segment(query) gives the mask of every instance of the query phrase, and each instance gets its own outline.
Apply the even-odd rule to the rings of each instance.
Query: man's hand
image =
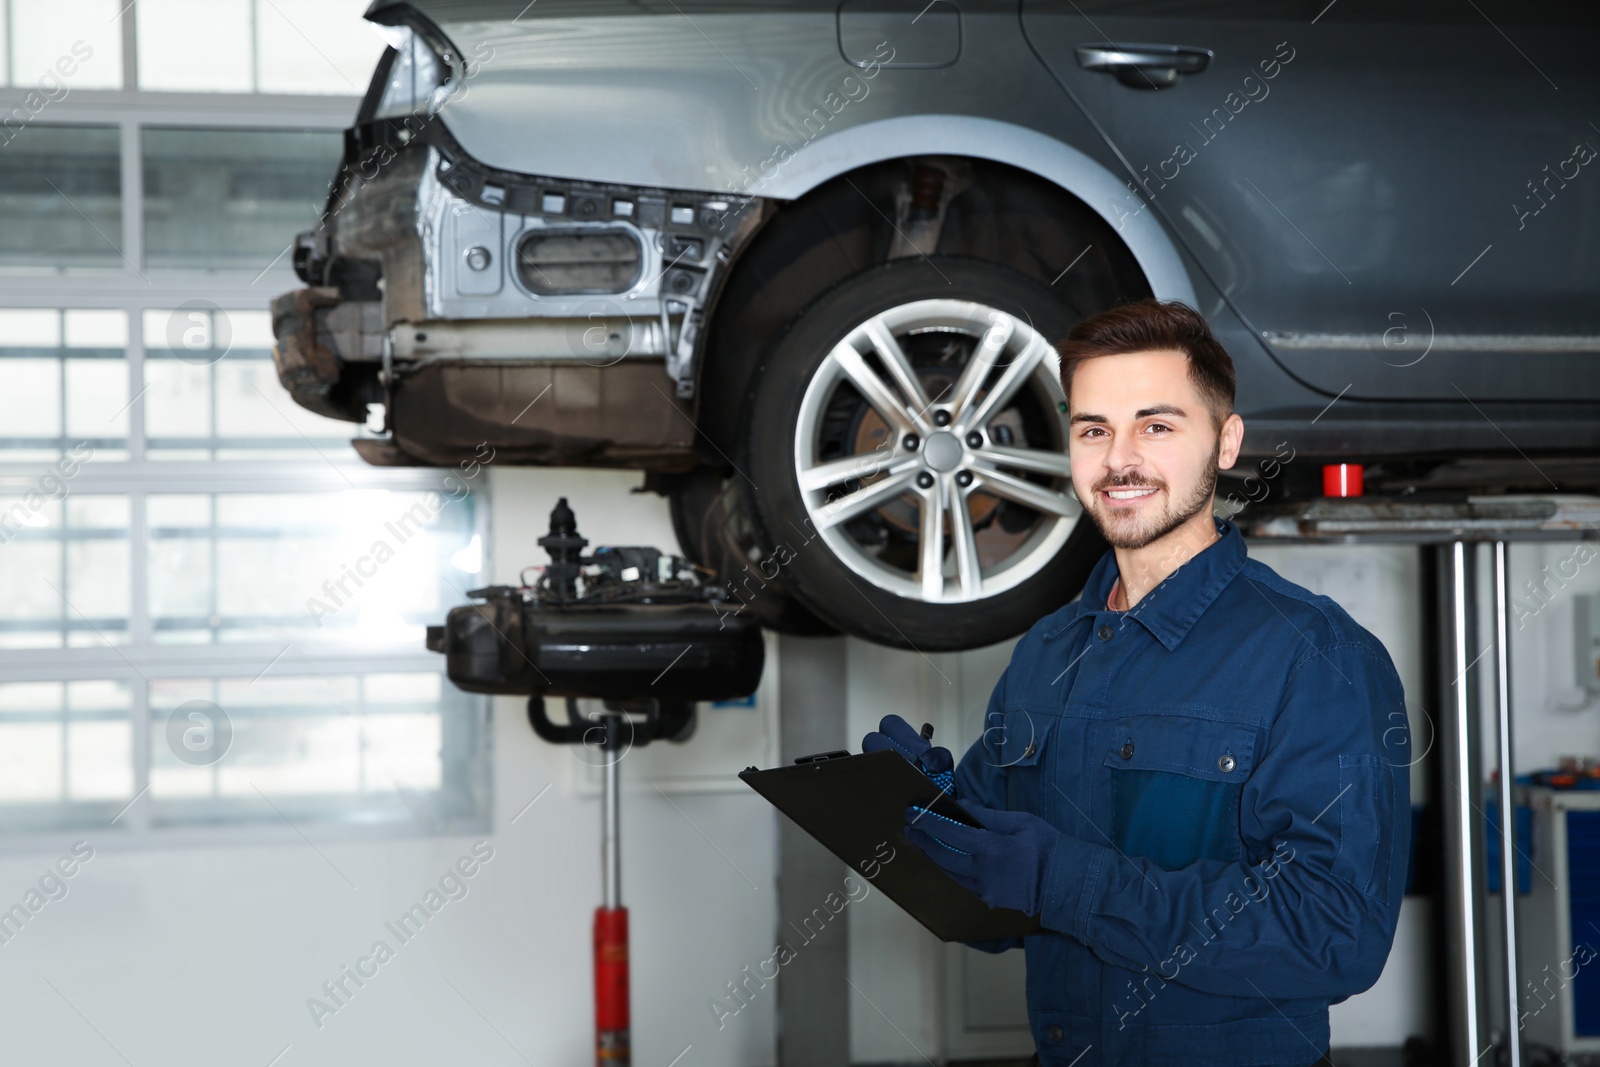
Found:
[[[977,894],[990,907],[1011,908],[1034,916],[1042,912],[1045,876],[1061,833],[1046,820],[1030,813],[991,809],[968,802],[962,806],[985,826],[983,830],[960,824],[921,807],[911,806],[906,809],[907,837],[960,885]]]
[[[951,753],[947,748],[933,746],[930,741],[924,739],[900,716],[892,714],[882,718],[878,731],[865,735],[861,749],[865,753],[887,749],[897,752],[924,772],[947,794],[954,795],[954,761]]]

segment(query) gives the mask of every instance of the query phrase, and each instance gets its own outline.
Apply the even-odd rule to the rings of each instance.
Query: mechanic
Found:
[[[1299,1065],[1327,1061],[1330,1005],[1374,985],[1390,950],[1406,881],[1410,843],[1409,738],[1403,689],[1386,649],[1331,599],[1307,591],[1249,557],[1240,530],[1212,513],[1219,469],[1233,467],[1243,440],[1232,362],[1199,313],[1181,303],[1143,300],[1084,319],[1058,345],[1069,413],[1071,474],[1077,496],[1110,545],[1077,600],[1037,622],[1019,642],[989,701],[983,733],[958,764],[893,714],[863,740],[863,750],[895,749],[936,778],[986,828],[977,830],[914,806],[906,814],[908,836],[938,865],[990,905],[1039,915],[1041,931],[1023,938],[970,944],[990,952],[1025,946],[1029,1025],[1044,1067],[1132,1064]]]

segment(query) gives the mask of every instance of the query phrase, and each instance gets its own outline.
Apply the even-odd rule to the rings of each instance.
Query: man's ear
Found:
[[[1220,431],[1220,444],[1218,460],[1218,469],[1229,469],[1233,467],[1241,450],[1244,431],[1243,419],[1236,413],[1231,413],[1224,421]]]

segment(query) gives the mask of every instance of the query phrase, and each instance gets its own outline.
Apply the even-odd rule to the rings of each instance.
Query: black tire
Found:
[[[741,508],[740,494],[725,473],[704,464],[686,473],[647,476],[646,488],[667,495],[674,532],[685,556],[708,572],[735,614],[746,615],[773,632],[802,636],[836,635],[838,631],[818,618],[791,596],[779,575],[763,576],[752,522]]]
[[[735,614],[747,614],[760,625],[777,633],[799,636],[832,636],[840,632],[819,617],[795,597],[769,555],[764,555],[756,546],[756,533],[749,514],[743,506],[735,475],[722,489],[705,514],[703,540],[715,559],[718,584]]]
[[[1047,393],[1048,366],[1036,345],[1052,346],[1081,315],[1034,279],[982,261],[951,257],[899,259],[854,275],[816,300],[775,344],[752,379],[739,460],[746,511],[756,517],[763,558],[775,560],[785,585],[812,613],[841,630],[882,644],[927,651],[982,647],[1015,635],[1077,595],[1107,544],[1070,495],[1059,382]],[[910,323],[890,348],[905,355],[899,364],[931,401],[915,424],[929,430],[923,451],[893,424],[918,406],[906,402],[897,416],[869,403],[833,353],[843,339],[865,337],[855,328],[883,313],[886,327]],[[961,372],[987,334],[967,335],[937,316],[954,306],[933,301],[969,301],[1014,317],[1007,336],[1028,352],[997,352],[967,390]],[[884,465],[829,488],[802,490],[796,463],[814,464],[813,482],[827,464],[877,456]],[[813,518],[816,509],[843,504],[877,482],[883,504],[844,520]],[[1011,452],[1018,436],[1033,461],[1049,460],[1049,470],[1015,474],[995,455]],[[900,381],[874,341],[861,356],[882,382]],[[988,405],[1010,361],[1017,359],[1019,386],[1011,398]],[[907,507],[918,517],[914,540],[917,568],[904,574]],[[797,458],[803,418],[814,455]],[[1007,538],[1021,545],[1014,557],[994,558]],[[892,398],[903,402],[913,394],[903,384],[891,386]],[[922,488],[899,493],[894,487],[910,477]],[[926,550],[928,529],[937,529],[938,547]],[[992,579],[984,572],[986,551],[995,559]],[[1017,482],[1030,481],[1038,492],[1018,493]],[[882,442],[869,452],[862,444],[874,434]],[[1021,500],[1044,499],[1049,512]],[[933,416],[952,418],[934,429]],[[962,405],[939,401],[966,396]],[[935,317],[918,325],[921,312]]]
[[[653,488],[667,496],[671,521],[680,549],[685,556],[697,564],[712,570],[718,569],[720,555],[707,540],[707,513],[722,490],[726,476],[711,467],[702,465],[688,472],[647,478],[646,489]]]

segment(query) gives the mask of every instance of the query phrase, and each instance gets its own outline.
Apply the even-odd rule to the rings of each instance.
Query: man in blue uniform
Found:
[[[1409,859],[1409,738],[1402,686],[1385,648],[1330,598],[1311,593],[1250,558],[1237,527],[1213,515],[1217,471],[1234,465],[1243,439],[1231,360],[1198,313],[1180,303],[1145,300],[1079,322],[1060,345],[1074,491],[1112,547],[1094,568],[1080,599],[1037,622],[1019,642],[989,701],[984,732],[957,765],[897,716],[886,717],[862,748],[897,750],[946,785],[986,829],[967,828],[916,807],[907,811],[907,835],[941,867],[992,905],[1040,915],[1043,931],[1024,939],[975,945],[991,952],[1025,946],[1029,1021],[1043,1067],[1098,1065],[1303,1065],[1327,1055],[1329,1006],[1375,983],[1392,944]]]

